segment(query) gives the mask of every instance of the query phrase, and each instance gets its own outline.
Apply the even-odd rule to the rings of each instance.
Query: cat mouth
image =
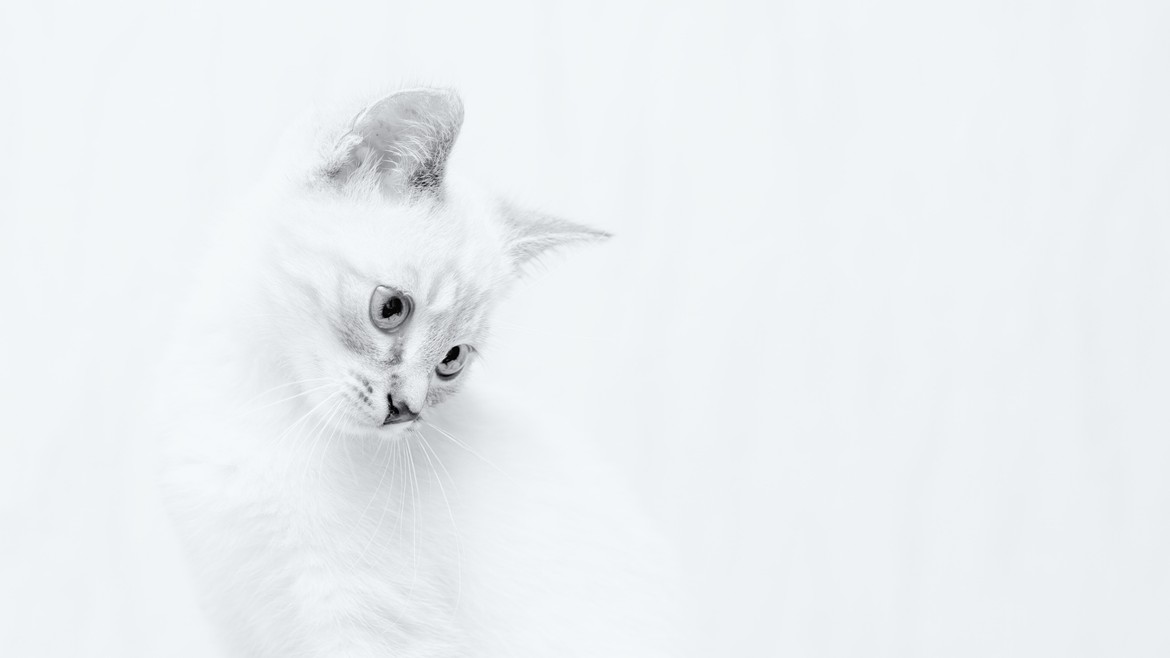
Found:
[[[414,432],[418,431],[419,424],[412,420],[410,421],[402,421],[390,422],[384,421],[380,424],[376,425],[372,428],[372,434],[381,437],[382,439],[394,441],[406,438]]]
[[[382,421],[381,426],[384,427],[399,425],[406,426],[416,421],[420,417],[416,414],[408,415],[391,413]]]

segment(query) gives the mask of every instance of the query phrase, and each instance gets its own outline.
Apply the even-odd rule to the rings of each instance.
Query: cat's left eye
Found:
[[[412,302],[409,296],[392,288],[384,286],[378,286],[373,292],[370,302],[370,317],[375,326],[384,331],[394,331],[404,324],[411,314],[412,308]]]
[[[447,379],[454,377],[463,369],[470,354],[471,347],[467,345],[458,345],[451,348],[447,353],[442,361],[436,368],[436,372],[440,378]]]

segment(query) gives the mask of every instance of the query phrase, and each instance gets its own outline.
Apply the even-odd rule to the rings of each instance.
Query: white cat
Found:
[[[512,403],[475,370],[495,305],[527,262],[554,247],[606,237],[596,230],[522,211],[472,186],[447,180],[446,163],[462,122],[462,105],[454,92],[418,88],[387,95],[317,141],[313,161],[269,186],[237,216],[207,270],[160,391],[169,440],[163,487],[229,656],[673,656],[668,561],[612,480],[596,465],[570,419],[543,420],[533,407]]]

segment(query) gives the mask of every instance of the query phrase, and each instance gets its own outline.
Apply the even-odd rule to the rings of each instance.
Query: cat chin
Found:
[[[409,436],[419,431],[419,423],[416,421],[407,423],[373,426],[368,427],[368,434],[373,437],[379,440],[392,442],[404,440]]]
[[[417,433],[418,429],[416,422],[411,424],[379,426],[375,425],[351,426],[342,435],[347,439],[353,441],[376,441],[393,443],[405,440],[413,434]]]

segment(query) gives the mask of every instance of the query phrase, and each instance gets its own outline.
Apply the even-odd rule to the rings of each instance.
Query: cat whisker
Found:
[[[373,530],[355,561],[353,569],[359,567],[368,550],[375,540],[390,506],[390,501],[386,501]],[[401,447],[394,442],[392,454],[384,464],[384,468],[374,495],[367,505],[367,509],[376,499],[387,471],[393,462],[395,470],[400,462]],[[400,499],[400,508],[394,530],[392,535],[396,535],[404,512],[405,486]],[[364,510],[358,522],[364,517]]]
[[[401,441],[406,446],[407,458],[412,486],[412,513],[413,517],[412,538],[412,575],[407,595],[398,616],[394,621],[395,625],[400,621],[413,597],[419,569],[417,532],[418,520],[418,506],[421,502],[421,491],[414,462],[413,453],[410,447],[410,433]]]
[[[313,456],[322,437],[329,427],[330,422],[336,413],[345,404],[345,399],[342,395],[341,398],[335,401],[328,411],[322,415],[313,431],[315,434],[309,446],[309,451],[304,460],[304,469],[302,475],[302,481],[307,480],[310,474]],[[318,476],[324,468],[318,469]]]
[[[461,602],[462,584],[462,540],[449,499],[442,483],[442,479],[435,467],[436,460],[454,488],[454,481],[438,454],[423,435],[419,432],[420,445],[430,467],[435,476],[445,503],[455,536],[457,559],[457,593],[455,605],[452,611],[452,619],[457,612]],[[434,455],[434,461],[432,461],[428,451]]]
[[[412,510],[412,534],[413,560],[415,567],[415,576],[417,575],[418,555],[417,534],[418,512],[418,507],[421,502],[421,493],[417,471],[408,435],[404,442],[406,448],[413,487]],[[412,575],[412,591],[414,577]]]
[[[287,382],[276,385],[257,394],[242,404],[246,405],[257,400],[263,396],[280,389],[307,383],[320,382],[332,382],[337,380],[330,377],[319,377],[315,378],[310,378],[294,381]]]
[[[510,480],[514,481],[511,475],[481,455],[469,446],[457,439],[447,431],[427,420],[423,420],[424,423],[435,430],[458,446],[465,450],[485,463]]]
[[[323,455],[328,453],[335,438],[339,435],[343,437],[342,446],[346,455],[345,463],[349,466],[351,480],[354,477],[352,456],[350,450],[349,441],[344,440],[344,434],[342,431],[342,423],[345,419],[346,414],[345,403],[349,399],[343,399],[342,403],[338,405],[337,411],[330,420],[333,429],[327,438],[323,450]]]
[[[380,492],[391,462],[389,454],[384,462],[382,471],[373,493],[366,505],[360,513],[355,524],[355,530],[360,527],[362,521]],[[385,442],[378,442],[376,451],[373,460],[375,462],[379,461]],[[385,511],[385,507],[383,507],[383,512]]]
[[[328,403],[335,401],[335,396],[340,394],[335,390],[303,414],[295,421],[288,426],[275,440],[277,442],[282,442],[294,429],[301,425],[318,409]],[[291,459],[286,466],[282,481],[286,490],[289,483],[289,472],[292,467]],[[291,452],[295,454],[297,445],[299,445],[302,434],[302,430],[297,430],[297,433],[292,442],[293,444]]]
[[[334,381],[330,381],[324,384],[310,388],[288,397],[253,408],[242,407],[243,412],[252,413],[278,405],[328,388],[334,384]],[[261,396],[256,396],[253,401]],[[291,386],[291,384],[281,386]]]
[[[347,437],[346,432],[341,428],[348,424],[348,414],[343,411],[335,425],[337,435],[341,437],[342,441],[342,445],[345,455],[345,460],[349,473],[349,477],[351,481],[356,480],[355,463],[351,447],[352,442]],[[381,442],[378,442],[379,451],[381,448]],[[331,436],[330,442],[333,440]]]
[[[314,412],[326,403],[331,401],[339,393],[335,391],[324,398],[316,405],[307,411],[277,436],[277,441],[283,440],[293,429],[302,423]]]
[[[402,489],[399,499],[399,510],[392,536],[396,540],[400,535],[405,533],[405,525],[403,520],[405,517],[405,508],[407,497],[408,480],[406,476],[406,461],[405,449],[400,441],[395,444],[396,454],[396,468],[402,485]]]

